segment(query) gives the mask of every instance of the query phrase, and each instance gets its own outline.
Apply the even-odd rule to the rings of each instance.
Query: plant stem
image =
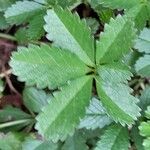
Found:
[[[7,34],[1,33],[0,34],[0,38],[3,38],[14,41],[17,41],[17,39],[13,36]]]
[[[21,120],[13,121],[1,124],[0,125],[0,129],[12,126],[21,124],[29,122],[30,122],[34,119],[25,119]]]

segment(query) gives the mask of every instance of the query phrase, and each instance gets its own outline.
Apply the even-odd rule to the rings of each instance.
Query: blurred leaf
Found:
[[[44,106],[48,104],[48,100],[47,100],[49,96],[46,94],[44,90],[39,90],[33,87],[29,88],[31,87],[27,88],[25,88],[23,92],[23,100],[25,105],[30,111],[39,113]]]

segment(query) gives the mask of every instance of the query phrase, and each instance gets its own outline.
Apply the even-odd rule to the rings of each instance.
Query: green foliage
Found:
[[[36,128],[39,132],[41,134],[46,138],[54,141],[58,141],[58,138],[62,140],[66,139],[67,135],[73,135],[74,129],[79,123],[80,119],[84,117],[85,113],[85,109],[89,104],[91,96],[91,77],[89,76],[87,77],[82,77],[78,79],[69,82],[67,86],[62,87],[60,92],[58,92],[54,93],[54,98],[49,101],[49,105],[48,105],[42,109],[42,113],[37,117],[38,124],[37,122]],[[55,111],[52,109],[51,108],[55,108]]]
[[[20,24],[30,20],[31,18],[37,14],[41,13],[42,10],[43,12],[44,7],[41,5],[35,2],[31,1],[19,1],[17,2],[10,7],[5,11],[5,16],[8,22],[12,24]]]
[[[23,100],[25,105],[31,112],[35,112],[39,113],[43,107],[47,105],[48,104],[48,100],[47,100],[49,96],[49,95],[46,94],[43,90],[39,90],[35,88],[31,87],[29,88],[25,88],[23,92]]]
[[[48,9],[47,15],[45,18],[46,24],[45,29],[47,33],[48,31],[47,38],[51,41],[53,41],[55,45],[68,50],[74,53],[85,63],[90,66],[93,66],[94,60],[94,40],[91,36],[90,30],[87,28],[86,23],[85,21],[81,21],[79,17],[80,16],[74,15],[73,16],[69,10],[62,10],[60,7],[59,9],[49,10]]]
[[[100,42],[97,42],[97,49],[96,60],[97,64],[109,63],[110,62],[116,61],[130,50],[130,48],[133,44],[133,41],[135,37],[135,30],[132,22],[126,18],[124,17],[118,16],[115,20],[113,19],[110,20],[110,23],[105,25],[105,29],[103,33],[101,34],[101,38]],[[111,39],[109,38],[111,35]]]
[[[107,116],[105,108],[103,107],[101,102],[97,99],[96,98],[92,98],[92,99],[89,106],[86,111],[86,115],[80,123],[79,128],[85,128],[94,130],[94,129],[98,128],[102,128],[107,125],[108,125],[113,121]]]
[[[86,150],[90,149],[101,150],[124,150],[132,149],[141,150],[150,150],[150,106],[144,116],[144,112],[150,103],[150,90],[149,86],[150,68],[150,0],[134,0],[130,1],[110,0],[20,0],[0,0],[0,35],[0,49],[4,50],[4,54],[0,52],[0,77],[4,78],[0,81],[0,128],[3,133],[0,136],[0,149],[5,150]],[[7,75],[7,71],[2,69],[9,68],[7,61],[5,66],[3,66],[3,56],[5,58],[9,44],[12,45],[18,44],[17,51],[13,52],[9,63],[12,73],[17,76],[18,81],[26,83],[25,85],[10,81],[15,77],[12,75]],[[16,104],[8,105],[9,101],[8,97],[15,94],[18,97],[20,106],[15,108]],[[140,123],[140,135],[137,127]],[[143,140],[142,136],[146,137],[142,146]],[[8,32],[13,35],[7,35]]]
[[[143,121],[139,127],[140,131],[140,133],[141,135],[145,137],[143,144],[145,149],[145,150],[149,150],[150,148],[150,143],[149,145],[150,141],[150,120],[149,122],[150,116],[150,107],[148,107],[146,113],[145,111],[145,115],[148,120],[149,121],[144,122]]]
[[[129,146],[128,132],[127,129],[124,128],[118,125],[112,125],[108,127],[102,136],[100,141],[97,144],[97,148],[96,146],[95,150],[128,150]]]
[[[47,37],[54,42],[52,47],[46,45],[36,46],[30,44],[28,48],[20,47],[13,55],[10,64],[13,69],[13,73],[18,76],[20,81],[25,81],[27,85],[35,85],[39,88],[44,88],[49,87],[49,89],[54,89],[58,88],[61,92],[54,93],[54,98],[49,100],[49,104],[42,109],[42,111],[37,118],[36,130],[46,138],[54,141],[65,140],[68,134],[73,135],[75,128],[79,125],[80,121],[85,115],[85,108],[89,105],[91,97],[91,82],[94,78],[96,79],[97,91],[103,106],[107,113],[115,122],[119,122],[123,125],[131,125],[140,115],[140,109],[136,104],[139,100],[129,94],[133,91],[127,86],[127,80],[130,80],[132,74],[125,65],[119,62],[122,56],[127,53],[132,46],[133,41],[135,37],[135,31],[133,27],[133,23],[125,17],[118,16],[115,20],[111,18],[110,25],[107,25],[103,35],[101,35],[101,39],[95,50],[94,49],[94,40],[84,21],[81,21],[77,15],[71,14],[70,11],[59,8],[56,9],[48,10],[45,20],[46,22],[45,29],[48,33]],[[94,63],[94,51],[96,50],[97,67]],[[123,41],[122,48],[117,44]],[[116,34],[114,32],[114,28],[118,26]],[[111,35],[113,40],[106,40]],[[61,47],[62,49],[54,47],[54,46]],[[70,111],[74,112],[69,114]],[[119,61],[116,63],[113,61]],[[89,67],[85,65],[86,63]]]
[[[39,140],[32,136],[31,137],[27,137],[23,143],[22,144],[22,150],[58,150],[57,147],[58,147],[57,144],[55,144],[49,141],[45,141]]]
[[[0,149],[3,150],[17,150],[21,149],[21,143],[20,139],[18,135],[14,133],[9,133],[5,135],[1,133],[0,136]]]
[[[144,29],[139,36],[136,42],[135,46],[136,50],[137,48],[139,52],[143,53],[143,55],[137,62],[135,66],[135,68],[138,74],[142,76],[143,77],[150,77],[150,29],[146,28],[144,28]]]
[[[127,85],[127,80],[129,80],[132,75],[128,68],[126,67],[122,64],[118,63],[114,63],[114,64],[100,66],[100,67],[98,70],[99,77],[96,78],[97,84],[97,89],[99,97],[101,97],[101,101],[107,112],[116,122],[120,122],[123,125],[128,124],[128,125],[132,124],[135,119],[136,121],[136,117],[139,116],[140,116],[139,110],[140,111],[136,104],[138,101],[138,99],[129,94],[133,91]]]

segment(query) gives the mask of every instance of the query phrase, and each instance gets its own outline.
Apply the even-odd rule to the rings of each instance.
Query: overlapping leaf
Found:
[[[129,140],[128,133],[127,129],[122,127],[118,125],[113,125],[109,127],[107,127],[109,128],[105,131],[100,140],[97,144],[97,148],[96,146],[95,150],[128,150],[129,148]]]
[[[24,81],[26,81],[27,85],[35,85],[35,84],[40,88],[44,88],[48,86],[50,88],[56,88],[64,84],[69,80],[85,75],[88,71],[89,70],[77,57],[77,56],[65,50],[62,50],[58,48],[50,47],[47,45],[43,45],[40,47],[34,45],[30,45],[28,48],[22,47],[20,47],[18,52],[13,54],[12,60],[11,60],[10,64],[13,69],[13,73],[18,76],[19,76],[19,80]]]
[[[122,125],[129,124],[127,125],[133,124],[137,117],[140,116],[140,109],[136,104],[138,101],[138,99],[134,97],[130,94],[132,91],[130,87],[129,88],[127,84],[127,80],[129,80],[132,75],[128,69],[123,65],[119,63],[115,63],[108,65],[100,66],[98,71],[99,77],[96,78],[97,84],[97,91],[103,105],[107,112],[116,122],[120,122]]]
[[[0,3],[0,12],[6,10],[7,8],[8,7],[16,1],[17,0],[1,0]]]
[[[92,85],[91,78],[90,76],[86,76],[72,81],[62,88],[60,92],[54,93],[54,98],[49,101],[49,105],[43,108],[42,113],[37,117],[37,121],[36,128],[39,132],[42,135],[46,138],[54,141],[58,141],[59,139],[64,140],[67,136],[68,135],[73,135],[73,133],[80,121],[80,118],[83,118],[85,114],[85,108],[89,105],[91,97],[91,89]]]
[[[80,123],[79,128],[82,128],[93,129],[93,130],[97,128],[102,128],[107,125],[108,125],[113,121],[107,116],[106,112],[105,108],[104,108],[99,100],[95,98],[94,97],[91,101],[90,105],[87,109],[86,112],[86,116],[82,119]]]
[[[29,87],[31,88],[25,88],[23,92],[23,97],[24,105],[32,112],[37,112],[37,113],[41,112],[41,109],[48,104],[48,100],[47,102],[48,97],[51,97],[49,96],[48,96],[44,90],[39,90],[33,87]]]
[[[115,0],[111,1],[113,0],[96,0],[98,3],[99,4],[103,5],[104,7],[108,7],[114,9],[129,9],[136,5],[137,4],[141,3],[140,2],[140,0],[125,1]],[[93,1],[94,1],[94,0],[90,0]]]
[[[132,22],[125,17],[118,16],[115,20],[113,19],[110,20],[110,23],[105,25],[105,29],[103,33],[101,35],[100,42],[97,42],[96,59],[97,64],[101,63],[106,63],[118,60],[119,59],[125,54],[129,51],[133,44],[133,41],[135,38],[136,37],[133,22]]]
[[[149,150],[150,148],[150,121],[149,120],[146,122],[142,122],[140,126],[139,125],[140,133],[141,135],[145,137],[145,139],[143,143],[145,150]],[[146,119],[150,119],[150,106],[148,106],[146,113],[146,115],[144,115],[148,118]]]
[[[12,24],[20,24],[30,20],[34,15],[39,14],[44,10],[44,7],[40,4],[32,1],[28,1],[27,0],[23,1],[19,1],[9,7],[5,12],[5,16],[8,22]]]
[[[139,59],[136,64],[135,67],[136,70],[138,74],[144,77],[150,77],[150,29],[146,28],[144,28],[144,29],[139,36],[139,37],[136,42],[135,47],[135,48],[139,50],[139,52],[143,53],[145,55],[140,58]]]
[[[60,8],[56,8],[58,9],[49,10],[47,11],[47,15],[45,18],[46,23],[45,28],[45,29],[48,34],[47,33],[47,38],[51,41],[53,41],[56,46],[67,49],[72,52],[76,54],[83,62],[90,66],[93,66],[94,64],[94,41],[92,37],[91,38],[91,33],[87,26],[86,27],[86,22],[80,20],[79,16],[75,15],[74,15],[68,10],[63,10]]]

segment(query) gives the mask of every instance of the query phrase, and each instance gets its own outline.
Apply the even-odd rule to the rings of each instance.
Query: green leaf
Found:
[[[118,125],[113,125],[109,127],[108,128],[105,132],[103,136],[102,134],[101,140],[97,143],[97,148],[96,146],[95,150],[128,150],[129,148],[129,142],[128,131],[127,129],[122,127]]]
[[[76,13],[75,15],[73,14],[68,10],[64,10],[60,8],[55,9],[49,10],[47,11],[47,15],[45,18],[46,23],[45,27],[45,31],[49,34],[47,34],[47,38],[51,41],[53,41],[56,46],[66,49],[74,53],[85,63],[90,66],[93,66],[94,64],[94,40],[92,36],[91,38],[91,33],[89,29],[86,25],[86,23],[85,21],[81,21],[78,15]]]
[[[78,125],[81,119],[84,117],[85,113],[85,108],[89,105],[91,97],[91,86],[92,88],[91,76],[85,76],[69,82],[67,86],[62,87],[60,92],[58,92],[54,93],[54,98],[49,101],[49,105],[43,108],[42,112],[40,114],[37,118],[37,121],[36,128],[40,134],[44,136],[46,139],[50,139],[56,142],[60,139],[62,141],[66,139],[67,135],[73,135],[75,129]]]
[[[146,107],[150,105],[150,86],[149,86],[147,87],[146,88],[144,91],[143,90],[141,94],[139,106],[141,107],[142,111],[144,111],[148,108]]]
[[[98,99],[94,98],[93,98],[90,103],[90,105],[87,109],[86,111],[86,115],[81,121],[79,127],[80,128],[92,129],[93,130],[97,128],[102,128],[107,125],[108,125],[113,121],[107,116],[105,108],[103,107],[101,102]]]
[[[5,29],[9,27],[9,25],[6,21],[3,13],[0,13],[0,30],[1,30]]]
[[[0,122],[4,122],[14,120],[27,119],[32,117],[28,114],[24,112],[18,108],[12,107],[13,106],[8,106],[0,110]]]
[[[108,114],[115,122],[118,122],[122,124],[123,125],[128,124],[126,125],[130,125],[134,123],[135,122],[133,121],[138,119],[136,118],[140,116],[140,109],[136,104],[139,100],[130,94],[132,91],[130,87],[128,87],[128,80],[130,80],[132,75],[131,73],[126,66],[120,63],[112,63],[114,64],[103,65],[99,67],[98,71],[99,77],[96,77],[97,87],[98,94],[102,103]]]
[[[44,18],[44,13],[40,13],[42,14],[36,16],[29,22],[29,26],[27,31],[27,35],[30,41],[31,40],[36,40],[41,39],[41,38],[44,34],[45,32],[43,27],[45,23]]]
[[[150,77],[150,55],[144,55],[144,57],[141,57],[136,63],[135,68],[138,74],[142,76],[143,77]]]
[[[36,139],[32,137],[27,137],[26,139],[22,144],[22,150],[59,150],[57,149],[58,145],[53,143],[49,141],[44,141]]]
[[[139,52],[144,53],[149,53],[150,55],[150,29],[146,28],[144,28],[142,32],[140,34],[137,40],[136,39],[136,43],[134,47],[136,50],[137,48]]]
[[[137,126],[133,127],[130,134],[131,134],[131,140],[133,141],[136,148],[136,150],[144,150],[143,143],[143,138],[139,133],[139,131],[137,127],[135,127]]]
[[[23,0],[25,1],[19,1],[14,4],[5,11],[5,16],[7,20],[10,24],[17,24],[17,25],[28,21],[34,16],[37,14],[40,14],[44,9],[44,7],[38,3],[31,1]]]
[[[15,36],[15,37],[18,43],[21,44],[25,44],[29,42],[29,39],[27,33],[27,29],[25,28],[20,28],[16,31]]]
[[[25,105],[30,111],[39,113],[44,106],[48,104],[47,98],[48,100],[48,96],[43,90],[39,90],[33,87],[28,87],[30,88],[25,88],[23,92],[23,100]]]
[[[64,8],[75,5],[75,6],[80,3],[81,3],[81,0],[44,0],[50,5],[54,6],[57,5],[55,6],[59,5]]]
[[[119,15],[114,21],[113,17],[110,21],[110,23],[105,25],[105,29],[103,33],[101,33],[100,42],[97,42],[97,46],[96,59],[97,64],[101,63],[106,63],[114,61],[116,61],[122,57],[129,51],[133,44],[133,42],[136,36],[135,31],[135,30],[133,27],[133,22],[129,21],[126,17],[123,17]]]
[[[127,1],[115,0],[111,1],[113,0],[96,0],[98,2],[98,4],[100,4],[104,7],[108,7],[112,9],[128,9],[134,6],[135,6],[135,5],[140,3],[140,0],[135,0]],[[95,0],[91,0],[91,1],[95,1]]]
[[[0,3],[0,12],[5,10],[12,4],[17,0],[1,0]]]
[[[21,148],[21,142],[16,134],[12,133],[9,133],[5,135],[1,134],[0,135],[0,149],[3,150],[20,150]]]
[[[143,144],[143,145],[145,149],[145,150],[149,150],[150,148],[150,143],[149,145],[150,141],[150,120],[146,121],[148,122],[142,122],[139,127],[140,133],[141,135],[145,137]],[[145,115],[147,119],[150,119],[150,106],[149,105],[146,112],[145,113],[147,114]]]
[[[56,88],[64,84],[69,80],[85,75],[89,70],[89,68],[78,59],[77,56],[71,53],[66,50],[62,50],[58,48],[53,47],[49,47],[49,46],[44,44],[40,47],[33,45],[31,45],[27,48],[23,47],[19,47],[18,52],[13,53],[13,55],[11,59],[10,65],[13,69],[13,73],[18,76],[20,81],[26,81],[27,86],[28,85],[34,85],[36,84],[38,88],[43,88],[47,87],[52,88]]]
[[[150,29],[146,28],[145,27],[141,33],[140,33],[139,37],[136,42],[135,46],[136,50],[137,48],[139,52],[144,53],[146,54],[138,60],[135,65],[135,70],[136,68],[137,73],[143,77],[150,77]]]
[[[140,5],[135,5],[134,7],[127,11],[125,11],[125,15],[130,19],[134,21],[135,25],[135,26],[138,30],[139,31],[141,30],[145,27],[146,23],[146,22],[149,18],[148,13],[149,9],[148,11],[148,6],[144,4],[138,4]]]
[[[62,148],[62,150],[88,150],[88,146],[86,145],[86,141],[82,134],[79,132],[75,132],[75,133],[72,137],[68,137],[65,142],[65,143]]]

